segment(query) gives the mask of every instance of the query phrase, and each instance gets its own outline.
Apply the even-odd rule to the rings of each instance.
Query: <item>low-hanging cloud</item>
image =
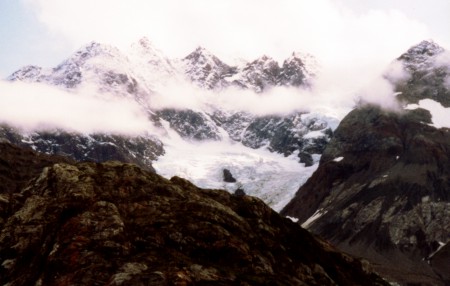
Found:
[[[434,60],[434,66],[438,68],[443,67],[450,69],[450,51],[448,51],[446,50],[436,56]]]
[[[244,89],[232,86],[221,90],[207,90],[200,88],[189,82],[178,82],[169,84],[150,97],[150,106],[156,110],[168,108],[178,109],[209,110],[219,109],[223,111],[236,112],[241,112],[241,111],[260,116],[267,115],[285,115],[294,112],[322,112],[335,117],[342,118],[354,105],[354,101],[352,97],[347,94],[343,96],[338,93],[328,94],[316,86],[310,88],[277,86],[273,87],[267,87],[262,93],[257,93],[250,89]],[[340,104],[335,104],[338,100]]]
[[[386,67],[384,71],[374,78],[358,92],[358,100],[362,102],[374,104],[386,109],[393,111],[401,111],[402,109],[401,103],[397,99],[397,95],[396,86],[400,83],[405,82],[409,79],[411,75],[404,67],[403,63],[398,60],[394,60]]]
[[[149,132],[152,127],[144,111],[134,102],[125,99],[109,97],[100,98],[90,94],[73,93],[54,87],[37,83],[29,83],[0,81],[0,123],[6,123],[25,130],[45,130],[58,128],[75,132],[90,133],[103,132],[117,134],[137,135]]]
[[[402,62],[395,60],[374,75],[367,73],[358,74],[351,72],[346,73],[328,70],[324,71],[320,66],[316,77],[312,78],[309,87],[289,87],[281,86],[267,87],[262,93],[257,93],[250,89],[243,89],[237,86],[233,86],[220,90],[205,90],[187,81],[174,81],[159,89],[157,93],[152,95],[150,106],[155,109],[173,108],[180,109],[208,110],[209,107],[235,112],[242,111],[257,115],[285,115],[294,112],[318,112],[341,119],[358,104],[362,102],[374,104],[393,111],[402,110],[396,96],[395,86],[400,82],[406,81],[411,75],[404,69]]]
[[[133,42],[145,35],[170,58],[183,57],[201,45],[230,65],[237,58],[252,60],[264,54],[271,56],[281,63],[286,58],[294,51],[307,52],[315,56],[322,67],[311,91],[297,89],[275,88],[261,95],[239,90],[228,90],[218,95],[193,89],[185,85],[167,87],[158,100],[152,99],[154,106],[169,106],[180,108],[195,107],[210,100],[215,103],[226,106],[232,103],[246,110],[251,109],[258,113],[270,112],[274,113],[313,106],[320,109],[324,106],[347,110],[354,105],[356,95],[364,95],[363,89],[370,84],[374,87],[367,94],[373,101],[377,90],[387,94],[389,89],[384,83],[377,86],[374,82],[390,63],[412,45],[431,36],[427,26],[399,10],[373,9],[358,12],[343,1],[323,0],[312,1],[304,0],[250,0],[246,1],[230,0],[196,0],[188,1],[178,0],[156,1],[130,0],[98,0],[93,2],[88,0],[23,0],[35,13],[40,21],[53,32],[72,42],[76,48],[92,40],[110,43],[124,50]],[[378,101],[387,100],[391,104],[390,96],[378,96]],[[81,22],[78,15],[84,15]]]

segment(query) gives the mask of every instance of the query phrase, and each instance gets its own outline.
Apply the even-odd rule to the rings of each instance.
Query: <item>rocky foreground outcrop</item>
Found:
[[[20,207],[21,203],[25,198],[20,196],[20,192],[31,179],[39,175],[44,167],[50,166],[56,163],[64,162],[69,163],[74,162],[65,157],[52,155],[53,156],[34,152],[32,150],[21,148],[5,142],[0,141],[0,228],[1,228],[5,220],[16,211]]]
[[[224,191],[199,189],[186,180],[176,177],[168,180],[134,165],[115,162],[101,163],[58,163],[47,167],[37,176],[26,184],[20,182],[16,191],[7,196],[1,193],[2,222],[0,236],[0,285],[17,285],[388,285],[381,278],[370,271],[365,263],[336,251],[329,245],[318,240],[290,220],[282,217],[268,207],[261,200],[248,196],[234,196]],[[2,149],[0,162],[5,162],[5,155],[12,148],[21,159],[17,166],[10,162],[11,173],[2,177],[2,182],[15,179],[15,172],[26,171],[27,167],[39,163],[39,155],[25,149],[23,155],[17,147],[7,144],[7,148]]]
[[[438,129],[429,125],[431,118],[429,111],[422,109],[400,112],[385,111],[378,107],[365,105],[354,110],[344,118],[322,156],[319,168],[284,209],[281,214],[299,218],[299,223],[307,223],[308,229],[322,237],[329,240],[342,250],[370,260],[376,264],[376,269],[384,275],[403,284],[417,283],[413,285],[448,285],[450,281],[447,274],[443,274],[450,264],[450,252],[440,251],[434,260],[429,258],[440,246],[450,241],[450,131],[447,127]]]

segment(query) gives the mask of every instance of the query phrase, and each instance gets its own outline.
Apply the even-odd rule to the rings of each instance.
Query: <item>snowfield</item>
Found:
[[[181,138],[174,131],[169,131],[164,143],[166,154],[152,164],[157,173],[167,178],[178,176],[189,180],[201,188],[224,189],[232,193],[239,188],[243,189],[247,195],[255,196],[261,199],[276,211],[280,211],[294,196],[296,192],[306,181],[318,167],[320,155],[314,155],[314,166],[306,167],[300,163],[296,153],[288,157],[278,153],[272,153],[265,148],[255,149],[248,148],[237,142],[230,140],[202,142],[188,142]],[[228,169],[237,181],[236,183],[226,183],[223,179],[223,169]]]

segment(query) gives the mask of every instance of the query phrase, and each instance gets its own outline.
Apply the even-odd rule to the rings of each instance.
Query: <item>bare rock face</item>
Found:
[[[422,99],[432,99],[439,102],[445,107],[450,107],[450,91],[448,87],[448,79],[450,76],[449,52],[432,41],[423,41],[417,45],[412,47],[398,58],[404,69],[410,75],[407,79],[395,83],[399,92],[402,92],[398,96],[400,100],[410,103],[416,103]]]
[[[223,181],[226,182],[231,183],[235,183],[236,181],[236,180],[230,171],[231,170],[225,169],[223,169]]]
[[[329,245],[316,239],[296,224],[280,216],[258,199],[247,196],[234,196],[224,191],[199,189],[186,180],[175,177],[169,180],[130,164],[110,162],[106,163],[82,163],[74,164],[60,163],[46,168],[16,195],[23,197],[23,204],[6,218],[0,233],[0,283],[10,285],[388,285],[358,260],[338,252]]]
[[[226,80],[226,78],[231,76],[237,72],[235,67],[228,66],[228,65],[202,47],[198,47],[195,51],[191,53],[182,60],[184,65],[184,71],[187,77],[198,86],[209,89],[220,88],[225,88],[230,84]]]
[[[354,110],[344,118],[324,152],[318,169],[305,185],[301,187],[296,196],[283,210],[282,214],[299,218],[299,222],[307,225],[309,230],[329,240],[342,250],[370,260],[377,264],[377,270],[394,280],[404,284],[415,283],[426,285],[445,285],[450,281],[437,272],[433,267],[445,261],[450,265],[450,256],[442,251],[434,262],[429,260],[429,256],[450,240],[450,130],[445,128],[437,129],[429,125],[431,116],[428,111],[421,109],[406,111],[402,114],[384,111],[375,106],[363,106]]]
[[[436,252],[431,255],[430,255],[429,259],[430,263],[437,274],[441,277],[446,281],[450,281],[450,265],[449,261],[450,253],[450,243],[447,242],[446,244],[441,244]]]
[[[55,154],[67,157],[77,161],[88,161],[101,162],[113,160],[136,164],[145,169],[153,170],[152,163],[157,157],[164,154],[163,143],[153,136],[148,135],[142,136],[131,136],[95,133],[89,135],[61,130],[47,131],[38,131],[26,134],[12,127],[5,125],[0,125],[0,138],[21,147],[26,147],[45,154]]]

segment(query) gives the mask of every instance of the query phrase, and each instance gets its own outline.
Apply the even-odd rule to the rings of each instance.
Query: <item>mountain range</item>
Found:
[[[291,89],[300,96],[302,90],[309,89],[319,66],[311,55],[295,52],[280,65],[267,55],[248,62],[239,61],[239,65],[228,65],[202,47],[198,48],[183,59],[169,59],[147,39],[143,38],[126,51],[122,51],[112,46],[93,42],[81,48],[55,68],[46,69],[34,66],[27,66],[13,73],[7,80],[14,82],[21,82],[51,86],[72,93],[93,93],[128,100],[138,104],[148,117],[148,125],[154,130],[138,136],[130,136],[125,134],[70,132],[66,130],[38,130],[25,132],[14,126],[2,124],[0,132],[9,142],[48,154],[66,155],[76,160],[102,162],[109,160],[118,160],[136,164],[149,170],[155,162],[161,166],[167,147],[188,143],[218,141],[235,143],[255,150],[263,148],[285,157],[292,156],[307,167],[316,168],[320,155],[338,123],[338,118],[324,114],[310,112],[304,107],[289,113],[271,113],[261,114],[249,108],[243,109],[223,106],[220,101],[203,103],[198,106],[185,106],[177,103],[173,106],[158,106],[158,100],[167,98],[173,93],[177,93],[176,102],[180,101],[179,93],[211,93],[213,97],[219,93],[223,98],[241,92],[263,96],[266,92],[276,88]],[[202,178],[193,181],[205,187],[224,187],[231,191],[243,185],[251,195],[274,192],[263,199],[274,207],[279,201],[276,197],[284,196],[288,186],[286,201],[291,198],[302,178],[298,179],[293,171],[280,166],[281,170],[270,174],[270,180],[278,180],[277,185],[267,181],[267,171],[249,182],[244,178],[235,183],[223,186],[221,178],[208,179]],[[184,140],[174,142],[168,135],[173,131]],[[287,186],[281,173],[290,172]],[[222,168],[219,161],[214,173],[222,172]],[[256,169],[253,161],[244,168]],[[167,175],[181,175],[168,169]],[[259,161],[273,160],[265,155]],[[231,172],[241,172],[241,166]],[[170,90],[175,86],[181,86],[174,91]],[[268,162],[269,166],[278,162]]]
[[[155,106],[154,101],[175,85],[182,87],[178,91],[219,94],[246,91],[261,96],[280,87],[299,92],[312,88],[319,67],[312,56],[295,52],[281,64],[267,56],[235,65],[228,65],[203,48],[198,48],[183,59],[168,59],[145,38],[125,52],[108,45],[89,43],[52,70],[29,65],[13,73],[7,80],[50,85],[73,93],[91,90],[136,102],[146,113],[149,121],[159,132],[136,136],[106,133],[88,134],[57,129],[53,130],[26,132],[15,126],[3,124],[0,133],[2,139],[21,148],[29,148],[47,155],[49,162],[62,160],[62,167],[49,167],[52,173],[62,173],[55,177],[63,189],[92,188],[114,193],[114,187],[73,185],[69,173],[76,172],[78,177],[102,181],[105,172],[114,177],[130,174],[130,182],[116,182],[133,191],[141,184],[148,186],[156,184],[167,190],[180,188],[201,196],[214,197],[214,201],[199,201],[192,204],[216,206],[217,201],[246,218],[274,221],[265,231],[274,234],[272,227],[291,233],[277,215],[263,216],[263,202],[254,213],[240,213],[244,209],[252,209],[247,203],[235,205],[234,196],[249,199],[245,194],[259,195],[265,202],[313,233],[351,255],[370,261],[376,271],[388,280],[404,285],[447,285],[450,281],[448,242],[450,238],[450,168],[450,129],[437,120],[450,111],[450,63],[447,51],[432,41],[423,41],[395,59],[391,65],[400,66],[405,76],[398,78],[387,74],[383,77],[393,85],[397,106],[386,109],[363,100],[341,121],[331,116],[302,109],[285,114],[259,114],[248,110],[230,109],[213,102],[193,107]],[[39,163],[35,171],[20,183],[15,182],[17,175],[5,179],[13,185],[20,199],[13,203],[3,195],[6,205],[2,221],[11,226],[2,232],[5,255],[11,256],[12,240],[7,239],[13,231],[11,227],[24,218],[19,214],[32,207],[25,203],[26,198],[48,201],[45,185],[55,194],[62,190],[42,182],[52,181],[45,172],[30,185],[29,180],[38,177]],[[175,178],[169,183],[160,178],[150,178],[155,170],[164,173],[161,163],[166,157],[175,162],[167,167],[172,170],[187,155],[195,157],[184,168],[194,170],[199,161],[211,170],[206,179],[192,180],[203,187],[216,186],[235,193],[233,197],[210,190],[202,190],[179,178]],[[101,217],[102,208],[135,215],[130,206],[121,206],[121,196],[105,199],[115,206],[91,199],[93,210],[68,206],[70,215],[61,222],[56,216],[49,224],[65,227],[70,221],[77,230],[84,224],[83,216]],[[182,270],[169,265],[163,270],[149,267],[147,262],[108,266],[104,280],[117,276],[119,267],[131,279],[143,271],[148,279],[162,279]],[[205,277],[225,277],[218,274],[219,263],[202,261],[183,268],[183,275],[198,282]],[[281,274],[292,266],[286,265],[276,270],[269,260],[285,259],[275,255],[272,247],[269,256],[258,256],[265,274],[265,281],[275,281],[273,273]],[[242,160],[234,152],[237,145],[242,153],[269,151],[286,167],[281,168],[265,154],[252,160],[252,168],[239,166]],[[224,156],[205,163],[206,144],[226,144]],[[237,237],[225,243],[240,254],[229,261],[242,261],[241,254],[255,256],[239,249],[244,243]],[[114,245],[114,253],[123,251],[130,242],[138,248],[138,236],[135,242],[124,239],[100,242]],[[163,237],[163,248],[182,247],[183,241],[172,237],[170,233],[161,232]],[[331,275],[335,271],[318,263],[326,271],[326,276],[339,285],[363,285]],[[261,285],[254,276],[242,276],[233,269],[225,279],[243,279],[252,285]],[[137,165],[139,169],[133,169],[128,165],[76,163],[72,160],[101,162],[116,160]],[[302,285],[296,278],[282,276],[280,285]],[[199,145],[196,154],[186,154],[190,149],[177,148],[179,144]],[[314,274],[315,280],[301,280],[308,285],[329,285]],[[274,241],[261,241],[259,231],[251,245],[273,245]],[[292,165],[283,160],[293,160],[302,168],[285,177]],[[14,265],[7,271],[9,279],[18,279]],[[44,241],[58,239],[59,235],[41,236]],[[293,250],[296,254],[285,261],[294,260],[304,256]],[[225,218],[218,218],[213,222],[204,222],[212,227]],[[141,242],[149,250],[149,237]],[[49,279],[36,268],[42,281]],[[186,199],[186,194],[176,193],[174,197]],[[315,273],[318,268],[309,264],[309,271]],[[366,281],[384,282],[373,276]],[[47,220],[36,224],[46,229]],[[203,252],[192,249],[188,256]],[[224,182],[222,177],[232,178],[236,181]],[[23,251],[29,251],[33,246],[24,246]],[[26,256],[21,263],[31,263]],[[262,169],[272,169],[268,172],[257,173]],[[43,209],[56,207],[44,204]],[[312,257],[299,259],[311,262]],[[47,259],[46,253],[38,259]],[[159,222],[164,229],[166,222]],[[177,217],[187,214],[172,214]]]
[[[27,66],[13,73],[7,80],[47,84],[70,90],[82,90],[87,87],[101,93],[109,93],[136,101],[146,110],[150,121],[160,128],[164,128],[160,121],[166,121],[182,138],[198,140],[221,140],[229,138],[251,148],[259,148],[267,145],[270,150],[288,155],[300,149],[299,161],[312,165],[312,150],[319,154],[323,148],[323,144],[329,140],[332,129],[328,121],[337,121],[333,118],[305,118],[305,112],[298,112],[288,115],[273,115],[261,116],[240,110],[225,110],[219,106],[211,106],[202,109],[184,108],[155,108],[151,106],[152,96],[163,90],[165,85],[184,83],[192,84],[206,90],[223,90],[229,88],[247,89],[260,93],[269,88],[278,86],[307,88],[317,69],[317,65],[312,56],[294,53],[280,65],[269,56],[263,56],[253,61],[234,66],[229,66],[203,48],[198,48],[181,60],[170,60],[154,47],[148,39],[144,38],[134,45],[125,53],[111,46],[93,42],[77,51],[69,58],[53,69],[45,69],[34,66]],[[145,151],[151,156],[145,155],[153,160],[164,153],[161,141],[154,137],[140,138],[153,147]],[[51,148],[44,146],[45,142],[34,144],[34,140],[21,140],[15,142],[26,141],[33,149],[48,153]],[[87,155],[83,157],[76,154],[78,150],[65,153],[79,160],[104,160],[101,158]],[[108,136],[102,136],[102,141],[115,145],[114,140]],[[316,137],[307,139],[302,136],[312,131],[316,133]],[[58,145],[52,140],[51,144],[53,149],[59,149]],[[122,147],[118,146],[119,153],[128,153]],[[88,151],[90,147],[82,144],[83,148]]]

